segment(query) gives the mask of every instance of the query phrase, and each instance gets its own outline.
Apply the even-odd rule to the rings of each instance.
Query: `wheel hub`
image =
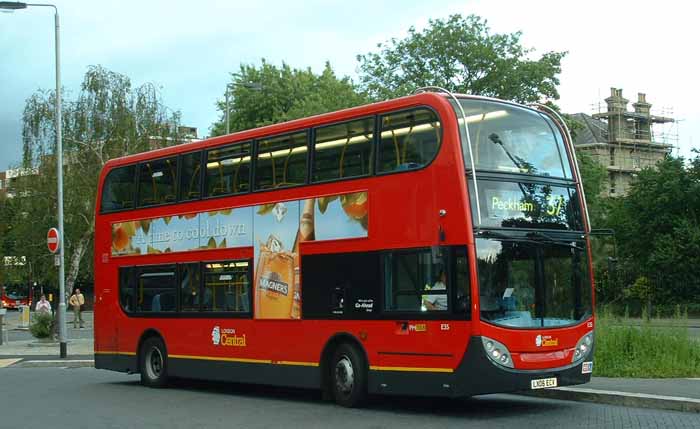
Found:
[[[348,393],[351,392],[354,384],[354,372],[351,360],[346,356],[342,356],[336,364],[335,371],[335,380],[338,390],[344,393]]]
[[[155,347],[149,351],[146,361],[147,361],[146,369],[150,379],[156,379],[160,377],[163,367],[163,358],[161,353],[159,349]]]

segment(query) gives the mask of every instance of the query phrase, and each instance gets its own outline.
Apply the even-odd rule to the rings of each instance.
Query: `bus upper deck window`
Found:
[[[291,186],[302,185],[306,183],[307,161],[307,132],[301,132],[257,141],[257,149],[255,173],[255,190],[272,189]]]
[[[374,138],[374,128],[375,122],[374,118],[366,118],[360,120],[323,127],[316,130],[314,142],[313,180],[315,182],[353,177],[366,176],[370,174],[372,161],[372,145]]]
[[[207,152],[206,173],[205,184],[206,196],[216,196],[243,193],[250,191],[251,142],[245,142],[222,148],[213,149]]]
[[[176,198],[177,178],[177,158],[173,158],[163,159],[145,162],[140,164],[139,183],[139,194],[138,203],[139,207],[175,202]]]
[[[441,138],[441,125],[437,116],[433,111],[425,108],[420,108],[412,110],[386,115],[381,118],[381,138],[378,153],[378,172],[384,172],[417,169],[431,162],[439,149]]]
[[[196,152],[183,155],[181,159],[180,184],[180,200],[185,201],[199,199],[201,195],[201,152]]]
[[[103,212],[107,212],[133,208],[134,204],[135,191],[135,165],[131,165],[125,167],[117,168],[111,171],[106,177],[102,192],[101,208]]]

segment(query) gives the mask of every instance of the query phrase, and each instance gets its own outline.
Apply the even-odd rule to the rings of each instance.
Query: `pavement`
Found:
[[[93,327],[93,312],[83,312],[84,328],[76,329],[72,327],[73,314],[67,313],[67,358],[60,358],[60,342],[53,340],[40,340],[33,338],[26,328],[21,328],[19,321],[19,312],[13,311],[7,311],[3,321],[3,343],[0,347],[0,368],[7,367],[72,367],[94,366]]]
[[[531,396],[539,396],[554,399],[569,400],[635,407],[700,413],[700,378],[657,379],[619,378],[592,377],[591,382],[577,386],[570,386],[532,391],[522,393]]]
[[[520,392],[525,395],[544,397],[554,399],[601,403],[605,404],[700,413],[700,378],[660,379],[616,378],[593,377],[590,383],[578,386],[570,386],[526,392]],[[84,312],[85,330],[68,329],[69,338],[67,342],[67,358],[59,358],[59,343],[54,341],[44,341],[29,339],[6,341],[0,347],[0,368],[9,367],[64,367],[69,368],[94,366],[94,359],[92,329],[92,312]],[[16,323],[11,317],[6,319],[5,330],[18,331]],[[73,320],[71,315],[68,320]]]

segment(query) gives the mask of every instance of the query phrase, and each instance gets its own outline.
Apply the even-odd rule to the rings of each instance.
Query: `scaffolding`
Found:
[[[590,148],[591,153],[609,172],[610,184],[609,195],[620,195],[626,193],[629,184],[643,168],[652,167],[673,151],[678,149],[678,131],[677,122],[673,117],[673,109],[666,107],[652,111],[645,94],[639,92],[637,101],[632,104],[634,110],[628,110],[627,106],[630,101],[623,97],[621,89],[611,88],[611,95],[603,101],[599,100],[591,105],[593,112],[591,116],[606,126],[600,128],[600,140]]]

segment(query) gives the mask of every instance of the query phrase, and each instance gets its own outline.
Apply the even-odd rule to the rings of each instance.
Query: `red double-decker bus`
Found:
[[[163,386],[170,376],[323,389],[324,396],[346,406],[358,405],[369,393],[449,396],[454,397],[586,383],[591,378],[593,345],[593,292],[586,208],[573,148],[561,121],[543,108],[531,108],[499,100],[427,90],[419,94],[117,159],[106,164],[99,183],[95,244],[95,367],[140,374],[145,386]]]
[[[33,303],[33,290],[29,285],[15,284],[0,287],[0,300],[2,304],[2,307],[10,309],[19,309],[20,306],[27,306],[31,307]]]

